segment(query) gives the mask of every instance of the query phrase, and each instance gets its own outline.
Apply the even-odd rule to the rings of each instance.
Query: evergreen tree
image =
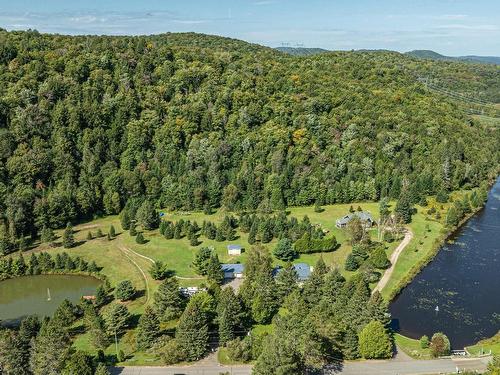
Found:
[[[131,237],[135,237],[137,234],[136,226],[135,222],[132,222],[130,225],[129,234]]]
[[[390,322],[390,315],[388,312],[387,305],[379,291],[376,291],[371,295],[366,308],[369,316],[371,320],[375,320],[380,322],[386,327],[388,327]]]
[[[22,276],[26,274],[28,268],[26,264],[23,256],[21,252],[19,255],[17,259],[13,262],[11,269],[11,273],[15,276]]]
[[[306,281],[304,284],[304,298],[306,302],[310,305],[314,305],[318,303],[322,297],[321,293],[324,285],[324,280],[325,276],[328,272],[328,268],[324,262],[321,256],[316,263],[310,277]]]
[[[351,360],[356,359],[360,357],[359,348],[358,336],[356,330],[348,326],[346,330],[343,338],[342,353],[345,359]]]
[[[207,271],[208,263],[210,259],[212,254],[212,250],[208,247],[201,247],[197,252],[195,255],[195,258],[192,264],[196,272],[200,275],[206,275]]]
[[[52,317],[54,323],[59,325],[64,328],[69,328],[72,323],[76,320],[75,307],[66,298],[58,307],[54,313],[53,318]]]
[[[154,280],[162,280],[167,276],[168,272],[167,266],[160,261],[155,261],[149,270],[149,272],[151,276]]]
[[[297,284],[298,280],[298,275],[296,270],[294,266],[291,262],[287,262],[287,264],[280,271],[277,275],[275,280],[276,286],[276,293],[280,304],[282,304],[285,298],[293,292],[299,289]]]
[[[114,227],[112,224],[109,229],[109,232],[108,233],[111,238],[114,238],[116,236],[116,232]]]
[[[98,307],[103,305],[107,303],[108,299],[108,294],[106,293],[105,288],[101,285],[99,285],[96,290],[95,299],[95,303]]]
[[[55,240],[55,236],[53,231],[51,228],[47,227],[43,227],[43,228],[41,232],[41,242],[47,244],[52,245],[54,240]]]
[[[387,256],[383,247],[379,246],[378,246],[374,249],[373,249],[371,253],[369,258],[374,267],[381,269],[385,269],[390,267],[392,265],[387,257]]]
[[[125,207],[120,214],[120,223],[123,230],[129,230],[132,222],[130,215],[130,211],[128,207],[126,205]]]
[[[116,334],[120,336],[129,325],[130,318],[131,316],[126,306],[118,303],[115,303],[109,307],[104,316],[104,320],[107,334],[110,336]]]
[[[71,248],[75,246],[74,232],[73,229],[72,224],[68,223],[64,232],[63,235],[62,243],[64,248]]]
[[[334,269],[327,273],[324,278],[324,282],[322,292],[324,302],[325,300],[329,304],[333,304],[337,302],[342,292],[342,288],[344,287],[346,280],[339,271],[338,268],[334,268]]]
[[[149,306],[147,306],[143,315],[139,318],[139,322],[137,327],[136,336],[136,342],[138,350],[144,350],[150,348],[158,335],[159,329],[159,321],[158,317],[153,309]]]
[[[251,245],[255,244],[256,240],[257,231],[258,227],[257,220],[254,220],[250,228],[248,236],[248,243]]]
[[[58,374],[62,373],[67,358],[69,357],[71,341],[65,329],[55,322],[49,320],[43,324],[37,336],[34,340],[31,348],[30,361],[30,368],[34,375]]]
[[[209,337],[208,328],[210,317],[210,307],[213,303],[212,297],[206,293],[196,293],[190,300],[185,310],[182,314],[176,332],[176,340],[181,350],[185,354],[187,361],[193,361],[198,360],[203,356],[207,349],[208,341]]]
[[[93,375],[94,373],[92,367],[92,362],[88,355],[81,351],[77,351],[72,354],[66,363],[65,368],[63,372],[64,375],[76,375],[74,374],[83,375]]]
[[[93,239],[92,232],[90,231],[88,231],[87,236],[87,241],[91,241]]]
[[[136,219],[139,224],[146,230],[150,230],[157,229],[159,226],[160,219],[158,214],[155,209],[151,201],[145,200],[141,205],[137,211],[136,215]]]
[[[235,338],[236,332],[242,325],[242,317],[243,315],[241,302],[235,294],[232,288],[224,288],[219,295],[219,300],[217,306],[217,320],[220,344],[224,345],[231,340]]]
[[[135,240],[137,244],[145,244],[146,242],[146,241],[142,233],[143,232],[139,232],[137,235]]]
[[[287,238],[283,238],[278,241],[278,243],[273,252],[274,256],[279,259],[285,261],[291,261],[296,258],[297,254],[293,247],[292,241]]]
[[[98,363],[96,370],[94,374],[95,375],[110,375],[110,373],[106,367],[104,363],[100,362],[101,363]]]
[[[101,238],[103,237],[103,233],[101,229],[102,228],[98,228],[96,232],[96,236],[97,238]]]
[[[302,374],[304,371],[304,363],[296,345],[294,345],[294,341],[289,339],[288,335],[272,334],[266,338],[261,353],[256,362],[252,373],[256,375],[268,375],[272,374],[291,375]]]
[[[136,292],[136,291],[132,284],[130,280],[123,280],[116,286],[115,293],[115,297],[121,301],[125,301],[129,300],[133,298]]]
[[[407,189],[403,189],[397,202],[395,208],[395,213],[401,218],[404,223],[409,223],[411,222],[412,212],[411,198],[409,193]]]
[[[165,322],[176,318],[180,316],[182,312],[182,308],[185,300],[179,290],[179,284],[177,278],[166,278],[158,287],[158,288],[154,295],[154,308],[160,320]]]
[[[221,267],[221,263],[220,262],[217,254],[212,254],[209,259],[207,265],[206,274],[208,281],[215,283],[220,285],[223,281],[224,277],[224,273]]]

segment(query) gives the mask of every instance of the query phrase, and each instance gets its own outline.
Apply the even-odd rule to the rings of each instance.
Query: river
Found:
[[[475,343],[481,339],[493,336],[500,330],[500,177],[490,191],[485,207],[456,232],[440,250],[435,258],[394,300],[390,306],[394,326],[403,335],[414,338],[419,338],[425,334],[431,337],[434,332],[442,331],[449,337],[453,348],[460,349]]]
[[[14,278],[0,282],[0,321],[7,325],[14,324],[27,315],[50,316],[65,298],[74,303],[79,301],[83,295],[93,295],[101,281],[93,277],[73,275],[39,275],[37,276],[29,276]]]

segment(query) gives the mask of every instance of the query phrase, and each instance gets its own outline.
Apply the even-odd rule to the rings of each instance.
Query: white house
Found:
[[[233,244],[227,245],[228,255],[232,256],[241,255],[242,251],[242,247],[239,245]]]

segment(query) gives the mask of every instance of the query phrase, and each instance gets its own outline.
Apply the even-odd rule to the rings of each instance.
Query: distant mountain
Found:
[[[321,53],[330,52],[330,51],[325,49],[319,48],[315,48],[295,47],[277,47],[275,49],[281,52],[296,56],[307,56],[319,54]]]
[[[495,64],[500,65],[500,57],[490,56],[473,56],[475,55],[453,57],[440,54],[431,50],[413,50],[404,54],[418,58],[427,59],[447,61],[462,61],[474,63]]]

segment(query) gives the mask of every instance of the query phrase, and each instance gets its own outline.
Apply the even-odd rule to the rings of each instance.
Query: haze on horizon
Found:
[[[500,2],[495,0],[416,0],[412,1],[386,0],[329,1],[323,0],[224,0],[218,1],[186,0],[181,2],[170,0],[88,0],[84,1],[52,0],[37,1],[33,0],[0,0],[0,27],[10,30],[36,29],[41,32],[68,34],[96,34],[119,35],[155,34],[167,32],[196,32],[226,36],[273,47],[285,45],[290,46],[318,47],[333,50],[366,49],[388,49],[403,52],[415,49],[429,49],[447,55],[481,55],[500,56]]]

